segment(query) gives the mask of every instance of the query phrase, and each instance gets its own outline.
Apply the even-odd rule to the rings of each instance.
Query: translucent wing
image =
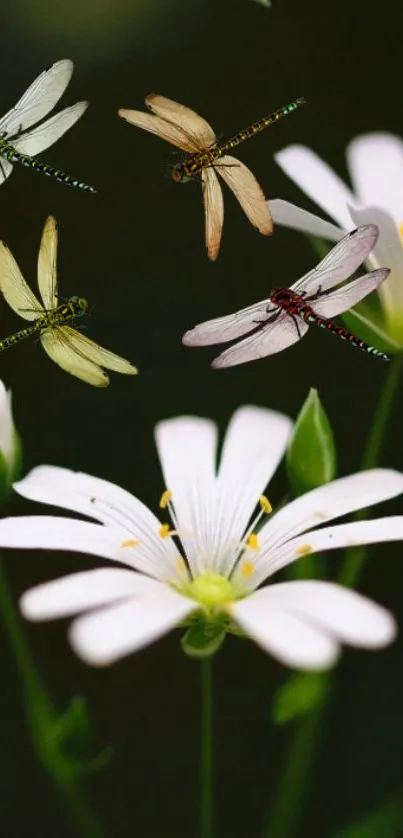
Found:
[[[0,185],[8,178],[11,173],[13,169],[13,165],[8,161],[0,157]]]
[[[53,328],[48,329],[39,336],[43,347],[50,358],[58,365],[67,372],[96,387],[106,387],[109,383],[109,378],[97,364],[77,353],[75,349],[71,344],[68,338],[64,333],[67,327]]]
[[[120,373],[134,375],[139,371],[130,362],[100,346],[76,330],[68,326],[63,326],[63,334],[70,345],[80,358],[85,358],[95,364]]]
[[[322,297],[317,301],[311,303],[313,310],[320,315],[329,319],[334,317],[351,308],[374,290],[386,279],[390,272],[388,268],[382,268],[376,270],[361,277],[337,290],[332,292],[327,296]]]
[[[151,94],[146,97],[146,104],[156,115],[173,124],[180,127],[188,136],[192,138],[197,145],[197,149],[204,149],[212,147],[216,144],[216,136],[213,130],[207,121],[192,110],[185,106],[167,98],[156,94]]]
[[[377,225],[369,224],[358,228],[343,238],[312,271],[308,273],[290,287],[299,294],[303,289],[308,295],[315,293],[320,286],[323,291],[339,284],[350,276],[361,264],[367,257],[373,248],[377,240],[379,232]]]
[[[57,225],[55,219],[50,215],[45,223],[42,236],[38,258],[38,265],[37,269],[38,277],[38,286],[43,303],[46,310],[54,309],[58,304],[57,289]]]
[[[270,235],[273,231],[273,226],[272,217],[266,199],[260,186],[253,174],[244,164],[231,156],[227,155],[221,157],[214,167],[235,195],[246,215],[253,225],[261,233],[265,235]]]
[[[39,75],[26,91],[17,103],[0,121],[0,132],[5,131],[10,136],[33,125],[49,113],[58,101],[67,87],[73,71],[73,63],[69,60],[62,60],[52,65]]]
[[[222,368],[236,365],[268,356],[282,351],[298,341],[308,331],[308,325],[300,318],[296,316],[295,321],[285,312],[281,312],[275,321],[264,326],[255,333],[221,353],[212,363],[213,368]]]
[[[118,109],[118,115],[130,123],[154,134],[169,142],[176,147],[180,148],[186,152],[193,153],[200,149],[196,144],[194,139],[186,134],[179,126],[172,124],[166,120],[148,113],[140,111],[127,109]]]
[[[72,127],[85,111],[89,104],[83,101],[71,106],[56,114],[48,120],[25,134],[23,134],[12,143],[16,150],[22,153],[34,156],[47,148],[57,141],[64,133]]]
[[[0,289],[11,308],[19,315],[27,320],[35,320],[43,314],[43,308],[25,281],[8,247],[2,242],[0,242]]]
[[[267,318],[266,307],[270,304],[270,300],[266,300],[255,304],[230,315],[213,319],[200,324],[185,333],[182,338],[182,344],[189,346],[203,346],[226,342],[241,337],[254,329]]]
[[[224,212],[223,199],[221,187],[213,167],[202,169],[201,175],[203,192],[203,199],[205,215],[205,238],[208,257],[213,261],[217,258],[220,246],[222,232]]]

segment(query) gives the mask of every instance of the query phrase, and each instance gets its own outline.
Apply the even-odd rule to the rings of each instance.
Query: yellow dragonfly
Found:
[[[128,361],[96,344],[68,324],[87,311],[89,303],[83,298],[75,296],[60,304],[58,297],[56,264],[57,252],[57,226],[54,218],[50,215],[45,223],[38,258],[38,286],[43,305],[40,303],[25,281],[9,249],[4,243],[0,241],[0,289],[11,308],[24,319],[32,321],[31,325],[0,341],[0,352],[33,335],[38,335],[45,351],[53,361],[66,371],[96,387],[106,387],[109,383],[109,378],[101,367],[125,374],[135,375],[138,370]]]
[[[261,119],[219,145],[211,125],[194,111],[172,100],[157,94],[149,94],[145,101],[151,113],[127,109],[118,109],[118,115],[134,125],[155,134],[187,153],[186,160],[172,167],[172,178],[178,182],[185,182],[197,177],[201,178],[205,216],[205,236],[208,256],[213,261],[217,258],[221,241],[224,213],[222,190],[216,172],[218,172],[234,194],[251,223],[261,234],[270,235],[274,229],[272,219],[263,191],[251,171],[241,162],[226,152],[295,110],[307,100],[300,98]]]

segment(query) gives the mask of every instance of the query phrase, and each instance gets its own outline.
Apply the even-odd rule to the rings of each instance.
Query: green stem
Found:
[[[364,450],[362,465],[362,470],[374,468],[378,462],[388,422],[393,405],[403,363],[403,355],[398,355],[392,361],[375,412],[374,418]],[[353,547],[346,550],[344,562],[339,577],[339,582],[346,587],[353,587],[357,582],[363,569],[367,554],[367,548],[362,547]],[[368,515],[367,510],[361,510],[354,516],[354,520],[365,520]]]
[[[87,801],[82,790],[73,765],[65,760],[55,733],[57,726],[58,716],[44,687],[32,660],[17,611],[14,604],[3,567],[0,560],[0,609],[10,640],[22,683],[26,716],[36,754],[46,769],[64,802],[78,835],[88,838],[104,838],[104,832]]]
[[[212,658],[208,657],[201,660],[201,754],[201,838],[213,838],[213,705]]]
[[[320,706],[316,705],[313,711],[305,715],[298,724],[284,770],[282,782],[268,826],[265,832],[266,838],[292,838],[298,825],[302,802],[312,771],[314,755],[330,689],[332,677],[331,673],[324,673],[323,677],[327,679],[327,689]],[[362,469],[374,468],[377,464],[395,397],[403,362],[403,355],[395,357],[391,363],[375,412],[373,421],[363,454]],[[365,548],[351,548],[346,551],[344,564],[338,580],[342,585],[351,586],[356,583],[363,568],[366,555]],[[355,519],[365,519],[367,513],[360,510]]]

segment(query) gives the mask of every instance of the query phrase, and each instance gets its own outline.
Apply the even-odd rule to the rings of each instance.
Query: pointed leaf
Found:
[[[337,472],[336,458],[336,451],[333,432],[316,390],[312,388],[298,416],[287,452],[287,471],[292,490],[295,497],[333,480]]]

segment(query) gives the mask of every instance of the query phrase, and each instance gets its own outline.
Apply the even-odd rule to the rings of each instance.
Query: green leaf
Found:
[[[350,826],[334,835],[333,838],[401,838],[403,831],[403,788],[386,802],[382,804],[364,817],[356,821]]]
[[[221,622],[218,623],[202,621],[200,620],[190,628],[181,639],[182,648],[186,655],[193,658],[204,658],[209,657],[216,653],[224,642],[226,632]]]
[[[297,673],[290,676],[286,682],[280,687],[275,696],[272,711],[272,718],[274,723],[279,725],[284,724],[315,710],[327,695],[329,682],[326,673]]]
[[[343,321],[348,329],[367,343],[388,354],[396,354],[403,352],[403,347],[389,335],[382,325],[380,320],[375,319],[372,310],[370,315],[368,315],[368,307],[361,307],[345,312],[342,316]]]
[[[293,434],[287,450],[287,468],[290,484],[295,497],[334,479],[337,470],[336,463],[336,451],[333,433],[331,426],[319,399],[318,392],[312,388],[297,418]]]

